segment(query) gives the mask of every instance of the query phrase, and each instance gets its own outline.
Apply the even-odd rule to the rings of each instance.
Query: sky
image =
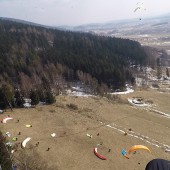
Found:
[[[103,23],[112,21],[117,20],[135,18],[143,18],[157,16],[166,14],[170,12],[170,0],[145,0],[141,1],[135,0],[0,0],[0,17],[4,17],[11,18],[20,19],[37,23],[50,26],[74,26],[92,23]],[[139,5],[138,1],[144,8],[140,9],[135,12],[134,11]]]

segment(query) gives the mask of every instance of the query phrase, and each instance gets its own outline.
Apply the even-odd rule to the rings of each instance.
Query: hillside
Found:
[[[155,57],[159,57],[162,50],[165,50],[168,55],[169,55],[162,59],[164,67],[165,66],[170,66],[170,50],[169,46],[170,40],[169,32],[170,22],[170,16],[168,13],[167,15],[157,16],[158,17],[143,18],[140,20],[138,19],[120,20],[107,23],[92,24],[86,25],[82,25],[75,27],[65,27],[65,29],[68,29],[76,31],[81,31],[88,32],[99,35],[103,35],[113,37],[125,38],[137,41],[143,46],[147,46],[155,48],[154,52],[153,50],[154,56],[153,54],[152,59]],[[149,50],[152,51],[153,49]]]
[[[19,86],[25,93],[30,89],[40,84],[44,81],[49,82],[51,86],[55,86],[61,84],[61,82],[67,81],[80,80],[92,86],[97,89],[98,85],[103,83],[112,88],[123,88],[126,81],[132,82],[133,78],[129,68],[130,64],[146,65],[147,56],[143,49],[138,42],[132,41],[132,40],[93,35],[85,33],[64,31],[36,26],[12,21],[1,19],[0,22],[0,68],[1,73],[0,78],[0,83],[7,82],[14,86]]]

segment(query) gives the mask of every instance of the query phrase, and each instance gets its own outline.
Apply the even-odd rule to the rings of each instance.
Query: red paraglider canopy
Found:
[[[94,154],[99,158],[103,160],[107,160],[105,159],[107,158],[97,152],[97,147],[95,147],[94,150]]]

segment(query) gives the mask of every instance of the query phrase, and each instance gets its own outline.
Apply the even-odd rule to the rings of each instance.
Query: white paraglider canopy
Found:
[[[24,148],[25,148],[27,143],[32,139],[29,137],[27,137],[22,143],[21,145],[23,149]]]
[[[135,7],[134,12],[139,14],[140,16],[139,15],[140,19],[139,17],[140,21],[142,17],[144,11],[146,11],[146,9],[144,5],[142,4],[144,3],[138,2],[136,5],[136,9]]]
[[[139,2],[136,4],[137,6],[134,11],[135,12],[139,10],[146,10],[146,9],[143,4],[144,3]]]
[[[2,122],[3,123],[7,123],[8,120],[12,120],[14,118],[10,117],[7,117],[3,119]]]
[[[52,133],[51,135],[52,137],[56,137],[56,133]]]

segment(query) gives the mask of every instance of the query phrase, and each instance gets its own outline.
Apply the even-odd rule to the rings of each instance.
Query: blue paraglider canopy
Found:
[[[170,170],[170,161],[162,159],[154,159],[150,161],[147,165],[145,169],[146,170]]]

